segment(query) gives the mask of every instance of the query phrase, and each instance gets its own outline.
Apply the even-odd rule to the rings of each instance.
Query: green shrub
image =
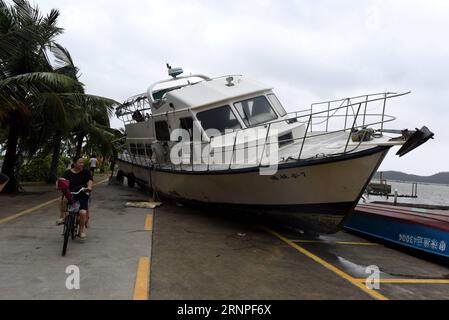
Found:
[[[39,157],[28,159],[22,166],[20,170],[20,176],[22,181],[31,182],[45,181],[48,173],[50,169],[51,161],[51,155],[46,156],[45,158]],[[64,173],[70,161],[67,157],[60,157],[57,170],[57,175],[60,176]]]

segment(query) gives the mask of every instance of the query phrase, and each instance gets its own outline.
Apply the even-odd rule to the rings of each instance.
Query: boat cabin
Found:
[[[177,141],[170,141],[173,130],[180,128],[189,132],[190,140],[195,140],[221,147],[234,144],[237,132],[251,128],[266,128],[267,123],[274,123],[280,133],[279,138],[284,141],[280,146],[287,144],[285,141],[297,138],[304,134],[304,129],[297,131],[301,124],[281,120],[288,120],[287,113],[271,88],[262,84],[239,75],[221,77],[212,79],[202,75],[192,75],[184,77],[176,77],[153,84],[146,93],[131,98],[117,109],[117,115],[123,119],[128,116],[125,126],[128,146],[131,154],[141,156],[151,156],[154,150],[154,144],[161,144],[169,149]],[[195,131],[199,137],[193,137]],[[163,163],[169,159],[160,159]],[[163,89],[156,88],[165,85]],[[264,135],[264,141],[268,138]]]
[[[238,76],[231,76],[214,79],[209,79],[167,91],[158,99],[152,100],[152,115],[155,127],[154,138],[159,141],[169,141],[171,130],[178,128],[192,130],[194,125],[201,132],[204,140],[209,141],[210,137],[207,133],[208,130],[214,129],[221,133],[253,127],[272,121],[278,120],[286,116],[286,112],[270,87],[265,86],[257,82]],[[150,88],[148,96],[153,95]]]

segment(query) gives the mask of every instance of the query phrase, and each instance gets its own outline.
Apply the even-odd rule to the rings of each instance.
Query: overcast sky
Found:
[[[188,72],[219,76],[229,74],[242,74],[273,86],[288,111],[307,108],[312,102],[374,92],[411,90],[412,94],[392,101],[387,109],[387,113],[397,116],[398,120],[388,125],[399,129],[420,127],[425,124],[436,134],[436,138],[400,159],[395,155],[396,149],[392,150],[382,165],[382,170],[396,170],[425,175],[449,170],[449,40],[449,1],[377,0],[340,0],[276,1],[264,0],[246,1],[90,0],[42,0],[36,2],[44,13],[55,7],[61,11],[60,24],[66,31],[58,41],[69,50],[82,75],[81,79],[89,93],[105,96],[121,101],[132,95],[146,91],[151,83],[167,78],[165,62],[182,67]],[[113,119],[113,127],[122,127],[120,120]]]

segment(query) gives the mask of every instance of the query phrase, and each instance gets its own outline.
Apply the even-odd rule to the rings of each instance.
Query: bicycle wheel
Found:
[[[75,240],[77,235],[78,235],[79,225],[79,220],[78,222],[79,217],[78,213],[75,217],[75,221],[73,225],[73,227],[71,231],[71,236],[72,240]]]
[[[64,239],[62,251],[62,256],[65,256],[67,248],[69,238],[72,230],[74,226],[73,221],[73,217],[70,213],[66,218],[66,220],[64,226]]]

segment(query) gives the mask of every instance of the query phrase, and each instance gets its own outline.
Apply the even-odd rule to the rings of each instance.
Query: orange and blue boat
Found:
[[[435,255],[449,258],[449,210],[445,210],[437,208],[430,208],[410,207],[403,205],[395,206],[387,204],[376,203],[358,204],[354,213],[350,216],[345,225],[345,229],[349,231],[353,231],[405,247],[414,249]]]

